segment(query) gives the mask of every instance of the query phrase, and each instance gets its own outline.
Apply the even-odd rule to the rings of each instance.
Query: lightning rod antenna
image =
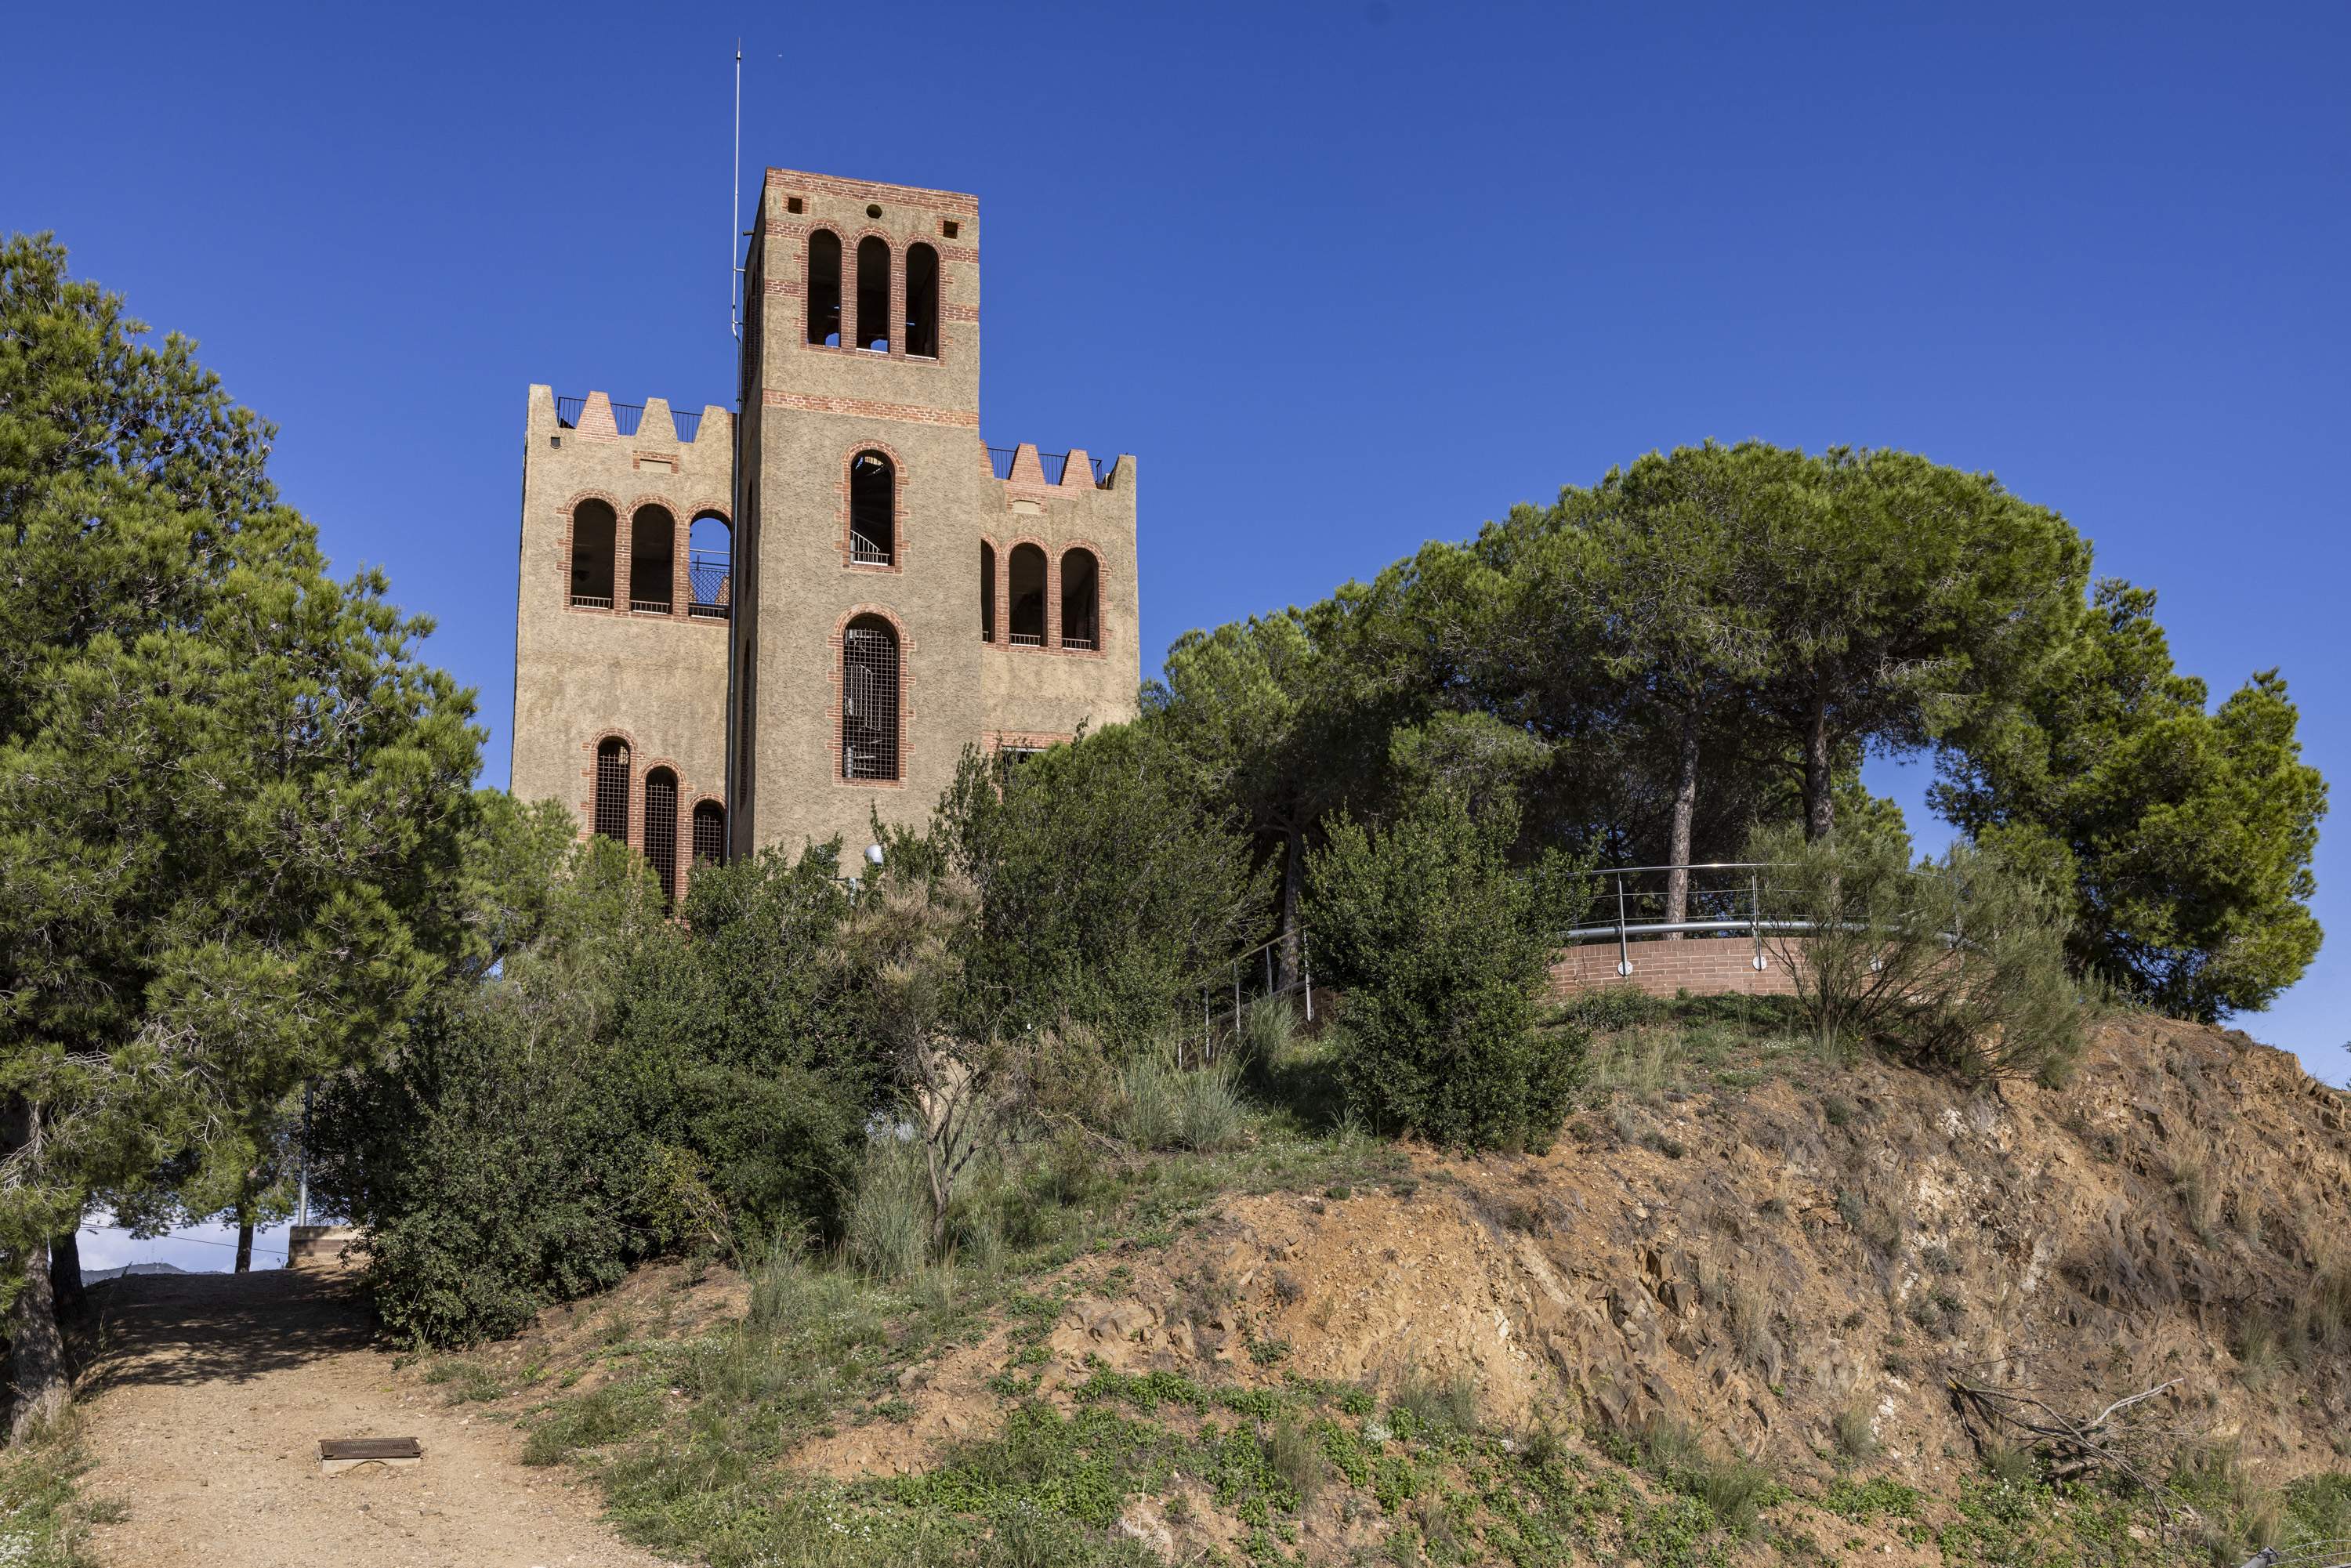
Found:
[[[735,107],[733,156],[733,207],[730,235],[730,327],[734,336],[739,340],[741,330],[741,287],[744,269],[739,256],[740,224],[740,132],[741,112],[741,65],[743,57],[738,37],[735,57]]]

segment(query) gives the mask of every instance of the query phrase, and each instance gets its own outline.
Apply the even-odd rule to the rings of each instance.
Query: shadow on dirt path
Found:
[[[329,1563],[360,1568],[644,1568],[659,1560],[621,1542],[594,1519],[595,1495],[565,1471],[519,1466],[520,1434],[394,1369],[392,1356],[372,1344],[371,1317],[345,1275],[280,1269],[243,1275],[133,1276],[92,1289],[103,1350],[82,1384],[85,1439],[97,1466],[84,1488],[127,1509],[123,1522],[97,1527],[92,1546],[101,1563],[132,1568],[280,1568]],[[331,1477],[319,1473],[317,1441],[345,1437],[417,1437],[425,1458],[412,1469],[363,1469]]]

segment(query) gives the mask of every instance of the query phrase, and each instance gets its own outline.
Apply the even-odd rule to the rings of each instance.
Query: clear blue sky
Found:
[[[0,113],[0,227],[52,228],[146,319],[193,334],[236,395],[282,425],[275,471],[341,565],[385,564],[402,602],[439,619],[431,653],[480,690],[491,782],[506,774],[519,465],[527,383],[695,405],[732,396],[726,318],[731,49],[743,37],[746,168],[776,164],[978,193],[987,212],[985,434],[1141,456],[1145,668],[1180,631],[1298,601],[1648,449],[1709,437],[1897,445],[1998,475],[2095,539],[2101,569],[2157,586],[2179,662],[2224,693],[2255,669],[2282,664],[2302,707],[2306,752],[2334,780],[2351,780],[2351,664],[2343,657],[2351,178],[2351,8],[1485,6],[1357,0],[1332,5],[374,7],[18,7]],[[2335,824],[2318,865],[2329,947],[2281,1007],[2245,1024],[2339,1082],[2351,1028],[2351,821]],[[1876,768],[1922,831],[1917,773]]]

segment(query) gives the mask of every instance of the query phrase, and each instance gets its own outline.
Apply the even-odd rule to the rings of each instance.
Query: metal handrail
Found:
[[[617,434],[622,436],[634,436],[639,431],[645,406],[613,402],[610,406],[613,416]],[[585,397],[559,396],[556,399],[559,427],[575,430],[588,401]],[[683,443],[690,443],[696,439],[702,413],[697,412],[687,413],[672,410],[672,418],[676,438]]]
[[[1760,971],[1769,967],[1765,935],[1822,930],[1820,923],[1802,918],[1764,917],[1766,896],[1791,891],[1766,883],[1764,873],[1785,869],[1787,862],[1732,862],[1599,868],[1581,874],[1593,879],[1605,879],[1614,894],[1615,920],[1573,927],[1557,937],[1561,946],[1573,946],[1614,939],[1619,949],[1618,975],[1628,977],[1634,972],[1629,939],[1684,936],[1718,939],[1744,938],[1752,943],[1751,967]],[[1627,878],[1673,873],[1746,873],[1726,885],[1700,886],[1694,878],[1685,888],[1684,918],[1671,919],[1634,919],[1633,900],[1663,901],[1668,894],[1662,887],[1627,889]],[[1942,940],[1953,948],[1963,945],[1960,932],[1940,933]],[[1862,927],[1845,922],[1835,928],[1856,931]],[[1933,871],[1912,871],[1912,875],[1933,875]]]

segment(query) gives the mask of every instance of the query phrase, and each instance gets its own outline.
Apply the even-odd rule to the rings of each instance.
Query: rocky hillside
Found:
[[[514,1412],[544,1456],[603,1468],[619,1513],[653,1542],[721,1561],[793,1561],[812,1510],[926,1562],[891,1531],[936,1528],[942,1562],[1027,1516],[1067,1523],[1066,1555],[1018,1560],[1518,1561],[1762,1562],[1859,1553],[1888,1562],[2207,1561],[2350,1514],[2351,1291],[2351,1101],[2241,1034],[2141,1018],[2105,1023],[2067,1085],[1970,1088],[1870,1060],[1827,1063],[1804,1046],[1721,1020],[1635,1023],[1599,1043],[1587,1105],[1544,1155],[1297,1161],[1157,1224],[1102,1224],[1024,1273],[935,1277],[887,1291],[808,1264],[751,1291],[720,1275],[568,1310],[464,1372]],[[795,1367],[806,1397],[758,1428],[768,1459],[728,1483],[723,1527],[665,1500],[656,1451],[677,1452],[715,1400],[748,1397],[713,1368],[747,1358]],[[2145,1395],[2095,1430],[2083,1424],[2119,1400]]]

